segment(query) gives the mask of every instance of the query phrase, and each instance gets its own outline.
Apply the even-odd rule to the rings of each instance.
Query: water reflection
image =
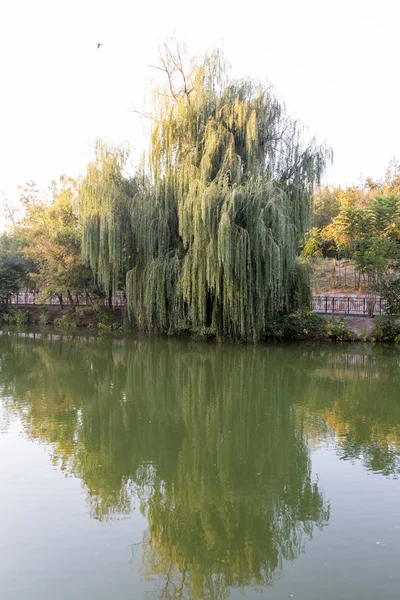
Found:
[[[311,382],[306,403],[310,413],[317,414],[320,418],[336,436],[338,454],[344,459],[361,460],[368,470],[388,476],[397,477],[400,473],[400,404],[399,400],[400,366],[400,353],[398,348],[361,346],[354,348],[327,347],[311,354],[314,372]]]
[[[166,340],[97,339],[93,337],[34,339],[11,334],[0,336],[0,389],[7,415],[18,414],[29,437],[51,444],[53,462],[81,479],[87,491],[88,506],[92,517],[103,521],[130,512],[135,501],[148,519],[148,531],[135,551],[141,553],[144,565],[144,577],[159,576],[158,595],[164,598],[227,598],[231,587],[269,585],[279,574],[284,559],[295,559],[315,527],[323,527],[329,520],[329,504],[311,475],[310,446],[337,436],[337,450],[345,458],[362,458],[367,468],[390,475],[399,473],[400,408],[395,391],[399,381],[397,353],[338,350],[332,347],[218,347]]]

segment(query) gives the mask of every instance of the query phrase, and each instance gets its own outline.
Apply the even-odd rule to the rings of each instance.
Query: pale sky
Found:
[[[127,141],[137,152],[144,147],[143,122],[130,108],[143,108],[146,89],[156,74],[147,64],[157,64],[158,45],[174,34],[178,41],[185,43],[191,56],[217,46],[223,49],[236,77],[252,76],[272,83],[292,114],[301,119],[319,140],[326,140],[334,151],[334,164],[327,173],[326,183],[353,184],[362,176],[383,177],[392,156],[400,157],[400,109],[399,46],[400,2],[396,0],[294,0],[206,0],[196,3],[185,0],[67,0],[4,0],[0,6],[0,188],[12,199],[17,197],[16,186],[33,178],[43,190],[62,173],[76,177],[85,167],[94,138],[103,137],[119,143]],[[98,51],[97,41],[104,44]]]

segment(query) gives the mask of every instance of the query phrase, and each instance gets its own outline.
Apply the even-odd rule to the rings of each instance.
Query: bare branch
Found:
[[[176,102],[178,102],[178,96],[175,91],[173,87],[173,78],[175,70],[176,70],[174,66],[171,68],[170,64],[166,58],[165,59],[160,50],[160,59],[163,65],[164,69],[167,74],[169,87],[171,95],[172,95]],[[165,43],[165,49],[168,54],[169,54],[169,58],[171,58],[170,54],[171,54],[168,48]]]
[[[166,72],[166,69],[162,67],[157,66],[148,64],[147,66],[155,69],[160,70],[164,72]]]
[[[188,100],[189,104],[190,104],[190,100],[189,96],[191,92],[192,90],[193,92],[193,87],[189,91],[188,87],[186,75],[183,66],[182,58],[181,57],[179,45],[177,47],[177,53],[178,61],[176,61],[173,56],[174,63],[177,69],[181,74],[183,79],[184,85],[184,92]]]
[[[151,113],[144,113],[135,109],[128,109],[128,112],[132,112],[144,118],[146,118],[152,120],[156,122],[160,122],[159,120],[154,117]]]

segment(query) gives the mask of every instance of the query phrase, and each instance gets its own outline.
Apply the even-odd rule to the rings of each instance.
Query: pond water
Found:
[[[257,346],[211,345],[166,339],[27,334],[4,331],[0,338],[0,593],[5,600],[86,600],[171,599],[180,598],[220,600],[231,598],[366,600],[400,597],[400,349],[392,347],[321,345],[285,345]]]

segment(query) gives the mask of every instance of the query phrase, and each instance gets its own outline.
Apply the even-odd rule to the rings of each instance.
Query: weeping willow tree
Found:
[[[265,333],[268,321],[282,310],[290,311],[307,302],[309,290],[307,271],[297,261],[299,243],[309,224],[314,184],[319,181],[325,167],[327,152],[312,142],[304,144],[301,124],[287,116],[284,106],[271,89],[251,80],[232,81],[220,53],[214,52],[185,72],[179,48],[173,52],[166,47],[161,59],[167,82],[166,87],[156,90],[154,111],[149,115],[153,122],[148,166],[139,170],[140,189],[132,192],[127,205],[129,220],[115,218],[113,196],[114,182],[101,187],[100,195],[95,184],[85,191],[84,254],[104,284],[116,284],[121,273],[123,239],[129,237],[132,246],[126,278],[127,312],[132,323],[143,329],[171,332],[210,332],[216,336],[244,340],[257,340]],[[95,170],[95,176],[103,176],[104,170]]]
[[[87,166],[86,175],[80,186],[79,194],[80,204],[80,214],[82,222],[82,246],[83,256],[92,270],[99,288],[109,295],[116,292],[124,281],[126,269],[125,264],[129,259],[132,236],[129,226],[130,218],[128,213],[129,199],[132,192],[132,181],[124,177],[123,172],[126,165],[128,154],[126,149],[98,141],[95,147],[95,159]]]
[[[292,310],[302,300],[307,289],[306,274],[299,266],[297,256],[299,241],[309,224],[314,183],[320,179],[326,160],[326,149],[316,147],[315,142],[303,145],[301,126],[286,115],[284,107],[272,90],[252,81],[233,81],[228,78],[226,66],[218,52],[209,56],[200,64],[193,64],[189,74],[185,73],[179,50],[173,53],[166,48],[162,60],[167,79],[167,88],[157,91],[150,148],[150,173],[151,187],[145,197],[134,197],[131,213],[137,253],[134,266],[127,274],[127,295],[129,311],[134,322],[145,328],[169,331],[208,329],[220,336],[246,340],[259,338],[265,331],[268,320],[281,310]]]

